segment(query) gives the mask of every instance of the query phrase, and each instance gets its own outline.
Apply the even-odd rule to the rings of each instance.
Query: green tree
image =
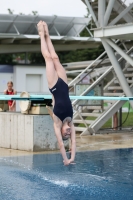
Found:
[[[0,54],[0,64],[12,64],[13,62],[13,58],[12,54]]]
[[[28,58],[32,64],[43,64],[44,66],[45,62],[45,61],[41,53],[29,53],[28,56]]]
[[[19,15],[26,15],[24,13],[20,12]]]
[[[14,12],[14,10],[12,10],[9,8],[7,9],[9,14],[13,14]]]
[[[34,15],[38,15],[38,11],[32,11],[33,16]]]

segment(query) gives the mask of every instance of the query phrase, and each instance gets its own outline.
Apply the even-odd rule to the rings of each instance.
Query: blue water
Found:
[[[76,165],[63,166],[61,154],[43,154],[27,156],[12,157],[8,157],[0,158],[0,200],[133,200],[133,149],[121,149],[117,150],[98,151],[88,152],[83,152],[77,153],[76,158]]]

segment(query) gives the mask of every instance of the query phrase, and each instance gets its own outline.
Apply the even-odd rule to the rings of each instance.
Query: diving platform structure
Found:
[[[37,23],[41,20],[45,21],[48,25],[50,36],[55,47],[56,51],[67,51],[79,49],[92,48],[97,48],[101,43],[100,39],[96,39],[92,36],[91,32],[87,27],[91,20],[91,16],[90,14],[89,18],[79,17],[72,17],[48,16],[44,16],[20,15],[0,14],[0,53],[7,53],[30,52],[40,52],[40,38],[38,34],[37,27]],[[88,32],[88,37],[80,37],[80,33],[86,28]]]
[[[126,1],[116,0],[82,0],[86,5],[92,17],[93,21],[94,38],[100,38],[105,50],[96,60],[91,63],[78,74],[78,76],[69,83],[69,87],[77,83],[80,76],[85,73],[90,75],[95,72],[99,70],[99,66],[104,67],[108,65],[107,69],[101,74],[95,78],[93,78],[93,82],[86,89],[81,95],[85,95],[93,89],[104,80],[107,80],[108,75],[111,73],[113,78],[104,85],[103,92],[103,96],[120,96],[118,97],[127,96],[133,96],[133,61],[132,57],[133,47],[133,15],[132,11],[133,7],[133,2],[129,6],[125,5]],[[96,134],[99,129],[103,126],[108,119],[109,119],[123,106],[124,102],[120,100],[113,102],[110,97],[110,100],[104,100],[102,104],[107,103],[108,105],[107,107],[97,106],[83,106],[75,112],[74,118],[76,129],[81,135],[92,134]],[[78,100],[74,100],[72,105],[76,108],[76,104],[78,108]],[[94,117],[94,120],[89,120],[89,117]],[[83,127],[79,127],[78,124],[83,124]],[[133,104],[130,100],[130,103],[133,109]],[[105,60],[107,61],[105,66]]]

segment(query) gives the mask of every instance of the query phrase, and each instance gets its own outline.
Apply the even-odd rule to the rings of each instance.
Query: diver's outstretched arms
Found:
[[[68,159],[64,145],[62,138],[61,132],[61,128],[60,125],[59,125],[55,123],[54,124],[54,128],[58,143],[61,154],[62,154],[63,160],[64,165],[69,165],[71,163],[71,159]]]

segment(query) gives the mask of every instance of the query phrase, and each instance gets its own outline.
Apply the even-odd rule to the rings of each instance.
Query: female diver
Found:
[[[41,42],[41,51],[46,63],[46,73],[48,84],[49,89],[52,94],[53,104],[53,114],[54,128],[57,139],[59,146],[63,159],[64,165],[74,164],[73,163],[73,162],[75,158],[76,147],[75,134],[75,129],[72,121],[73,115],[73,111],[70,99],[69,98],[69,90],[67,82],[67,78],[66,73],[63,67],[60,62],[58,57],[56,53],[50,38],[47,24],[43,21],[40,21],[37,25],[40,38]],[[69,160],[68,158],[65,149],[63,141],[63,140],[71,138],[71,156]]]

